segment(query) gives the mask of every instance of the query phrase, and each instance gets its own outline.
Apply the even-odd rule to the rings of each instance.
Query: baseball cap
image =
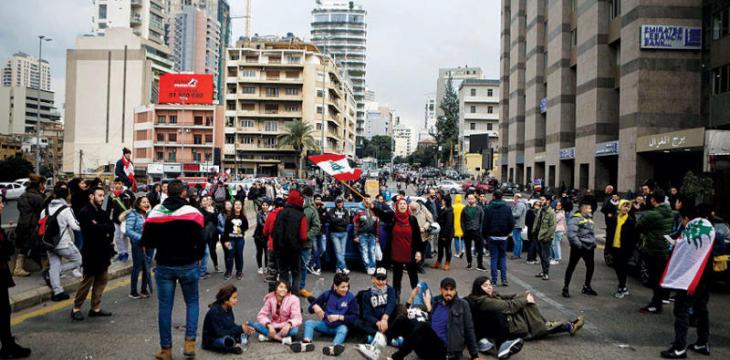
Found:
[[[379,279],[383,279],[387,278],[387,271],[385,268],[381,267],[380,267],[376,269],[373,275],[375,277]]]
[[[440,284],[440,288],[444,289],[451,288],[456,288],[456,282],[453,278],[447,277],[443,279],[442,280]]]
[[[520,193],[516,193],[515,196],[521,198],[522,198],[522,194]]]

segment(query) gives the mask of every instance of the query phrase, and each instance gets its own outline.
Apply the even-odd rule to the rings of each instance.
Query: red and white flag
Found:
[[[193,207],[188,205],[183,206],[173,211],[167,209],[161,204],[157,204],[148,214],[145,223],[145,228],[149,226],[155,226],[155,224],[159,224],[168,223],[174,221],[192,221],[199,225],[202,229],[204,226],[204,218],[200,211]]]
[[[707,263],[711,258],[711,253],[715,239],[715,231],[713,225],[708,220],[701,218],[696,218],[688,223],[676,243],[669,261],[663,275],[660,283],[661,287],[670,289],[685,290],[692,296],[699,282],[702,277]]]
[[[122,162],[124,172],[127,177],[130,181],[131,185],[131,190],[135,192],[137,191],[137,185],[136,180],[134,176],[134,169],[133,165],[131,161],[127,160],[126,156],[122,156],[121,160]]]
[[[360,168],[351,168],[346,155],[326,153],[324,154],[307,156],[313,162],[326,173],[341,181],[356,181],[360,179],[362,172]]]

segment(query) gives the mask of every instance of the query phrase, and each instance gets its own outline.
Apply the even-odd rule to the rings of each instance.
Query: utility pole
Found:
[[[43,41],[51,41],[52,39],[47,37],[44,35],[39,35],[39,44],[38,67],[37,71],[38,77],[38,81],[36,89],[36,152],[35,157],[36,161],[35,168],[35,173],[38,174],[40,173],[40,164],[41,160],[40,151],[40,136],[41,132],[40,130],[41,126],[40,111],[41,111],[40,106],[41,82],[42,56],[42,47]]]

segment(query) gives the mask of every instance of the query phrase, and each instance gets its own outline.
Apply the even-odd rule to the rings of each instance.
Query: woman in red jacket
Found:
[[[422,257],[424,244],[422,240],[420,230],[417,219],[411,215],[405,198],[401,197],[396,202],[395,211],[385,211],[370,204],[372,211],[384,222],[391,225],[389,229],[390,239],[386,247],[383,260],[393,265],[393,286],[396,291],[396,298],[399,298],[404,267],[406,268],[412,290],[418,283],[418,278],[417,263],[421,261]]]

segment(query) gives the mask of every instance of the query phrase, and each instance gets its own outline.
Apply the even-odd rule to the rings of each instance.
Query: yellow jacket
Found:
[[[454,237],[463,237],[463,230],[461,226],[461,216],[464,205],[462,202],[462,195],[457,193],[454,197],[454,202],[452,206],[454,214]]]

